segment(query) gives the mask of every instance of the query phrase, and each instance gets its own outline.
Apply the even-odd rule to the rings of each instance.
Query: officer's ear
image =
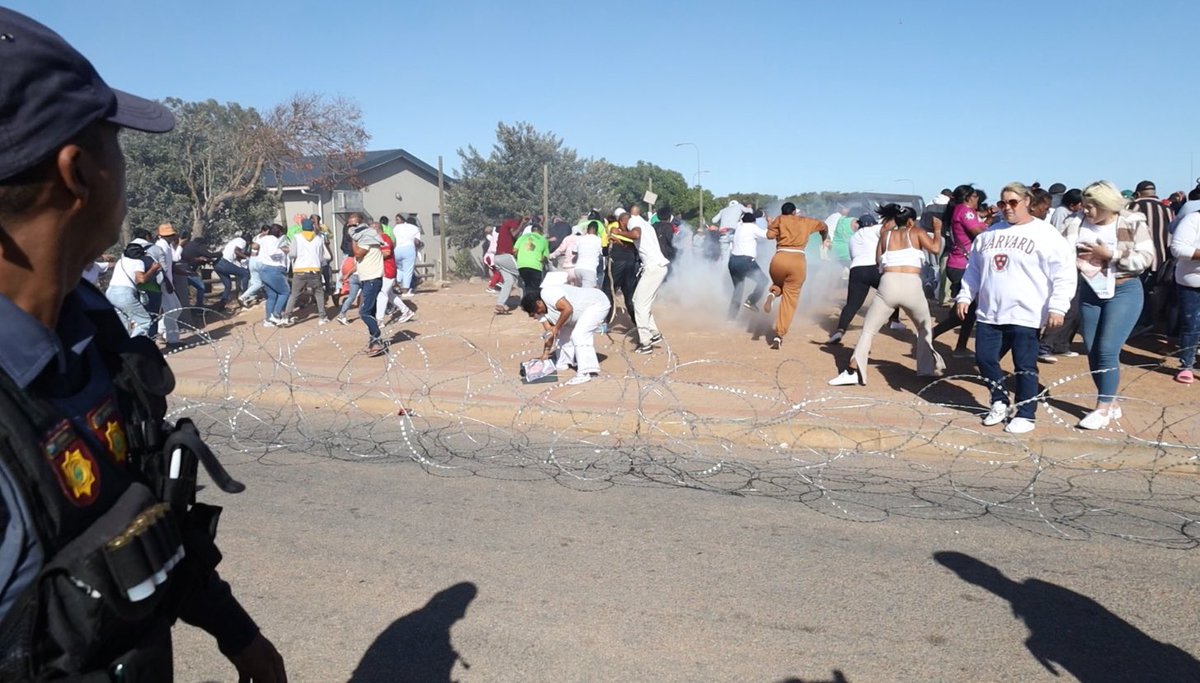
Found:
[[[88,160],[89,154],[83,147],[76,143],[72,142],[61,147],[56,156],[57,179],[69,197],[74,198],[74,204],[85,203],[90,195],[91,177],[89,166],[94,169],[96,165]]]

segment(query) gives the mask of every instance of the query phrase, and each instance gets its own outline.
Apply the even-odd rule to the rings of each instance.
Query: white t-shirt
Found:
[[[1178,222],[1172,235],[1170,244],[1171,252],[1177,260],[1174,273],[1176,283],[1189,287],[1200,287],[1200,260],[1194,260],[1193,256],[1200,247],[1200,213],[1191,213],[1186,215]]]
[[[575,268],[581,268],[587,270],[597,270],[599,266],[599,261],[602,251],[601,241],[598,235],[592,234],[578,235],[575,245],[576,253]]]
[[[421,230],[417,225],[406,223],[396,225],[393,230],[393,236],[396,247],[409,246],[415,246],[415,242],[421,238]]]
[[[876,267],[876,251],[881,231],[881,225],[877,224],[870,226],[862,227],[855,231],[849,241],[849,248],[851,256],[850,268],[870,265]]]
[[[240,237],[236,237],[228,242],[224,247],[222,253],[222,258],[232,263],[237,263],[236,250],[240,249],[245,253],[247,246],[246,241]]]
[[[145,265],[142,260],[129,258],[123,256],[114,264],[111,280],[110,278],[109,289],[116,287],[136,288],[136,274],[140,272],[145,272]]]
[[[280,248],[281,238],[269,234],[260,236],[257,241],[260,247],[258,258],[261,264],[268,266],[277,266],[281,267],[286,265],[286,255]]]
[[[641,236],[637,243],[639,255],[644,265],[653,266],[668,266],[669,262],[662,253],[654,226],[640,216],[631,216],[626,227],[630,230],[637,228],[641,230]]]
[[[109,262],[93,261],[88,264],[82,273],[82,278],[93,284],[97,284],[98,280],[101,275],[109,270],[111,264]]]
[[[173,265],[175,261],[174,254],[174,248],[164,239],[160,238],[155,244],[161,251],[164,257],[160,262],[162,270],[162,276],[173,285]]]
[[[756,223],[749,223],[741,222],[737,227],[734,233],[731,254],[739,256],[748,256],[753,258],[757,256],[757,241],[766,239],[766,230],[762,228]]]
[[[606,296],[603,291],[595,288],[585,288],[569,285],[556,285],[542,288],[540,295],[548,310],[548,314],[556,312],[556,303],[565,297],[573,309],[573,315],[567,322],[577,322],[582,311],[593,306],[601,306],[607,308],[609,304]],[[557,321],[557,315],[552,317]]]

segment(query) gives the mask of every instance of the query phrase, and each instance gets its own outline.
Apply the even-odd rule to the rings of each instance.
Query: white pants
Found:
[[[576,322],[565,324],[558,335],[559,350],[556,360],[556,365],[559,371],[564,371],[572,364],[576,364],[578,374],[599,373],[599,362],[595,348],[594,336],[600,326],[608,317],[610,306],[606,300],[575,311]]]
[[[668,265],[643,265],[643,270],[633,295],[634,314],[638,325],[639,342],[643,345],[649,344],[651,338],[659,333],[652,311],[652,307],[658,292],[668,272]]]
[[[163,289],[162,294],[161,307],[162,315],[161,313],[164,335],[167,343],[178,343],[180,338],[178,319],[180,311],[181,303],[176,293],[169,293]]]
[[[574,270],[581,287],[586,288],[597,288],[597,273],[595,269],[590,269],[577,266]]]
[[[389,278],[385,276],[383,280],[381,292],[376,302],[376,320],[380,322],[384,320],[389,301],[400,307],[407,308],[399,294],[394,293],[395,278]]]

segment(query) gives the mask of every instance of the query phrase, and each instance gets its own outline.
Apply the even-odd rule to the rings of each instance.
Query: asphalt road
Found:
[[[291,681],[1041,681],[1200,681],[1200,578],[1194,544],[1200,498],[1195,478],[1159,479],[1149,492],[1135,476],[1073,494],[1069,504],[1117,519],[1111,529],[1155,538],[1146,542],[1109,533],[1067,534],[1020,510],[1007,514],[970,512],[970,506],[942,505],[935,514],[905,514],[926,505],[930,496],[891,494],[870,523],[848,506],[850,494],[834,500],[804,495],[776,498],[725,495],[623,478],[589,488],[523,468],[431,469],[403,459],[357,462],[278,451],[266,457],[232,459],[230,470],[250,487],[237,497],[206,490],[201,497],[227,506],[219,539],[227,556],[221,571],[285,657]],[[232,669],[205,634],[183,626],[176,628],[177,678],[182,681],[237,680]],[[877,487],[880,472],[845,461],[839,479]],[[1139,513],[1167,522],[1144,535]],[[1069,502],[1047,493],[1032,504],[1064,507]],[[1109,511],[1105,497],[1123,502]]]

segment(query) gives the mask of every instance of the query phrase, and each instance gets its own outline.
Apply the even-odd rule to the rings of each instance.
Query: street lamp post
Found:
[[[692,142],[681,142],[674,145],[675,147],[686,146],[691,146],[696,150],[697,164],[696,183],[699,195],[699,218],[702,227],[707,227],[707,223],[704,216],[703,201],[703,189],[701,183],[701,168],[700,151],[698,145]]]

